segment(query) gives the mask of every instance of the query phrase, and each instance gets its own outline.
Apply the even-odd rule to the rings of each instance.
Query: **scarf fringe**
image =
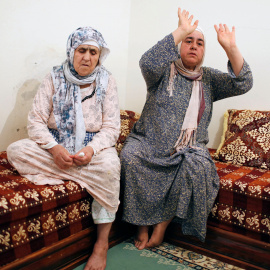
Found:
[[[191,147],[196,144],[197,130],[198,129],[187,129],[185,130],[181,130],[180,136],[179,137],[174,147],[176,152],[178,152],[184,148],[188,146]]]
[[[170,98],[172,95],[173,97],[173,91],[175,90],[174,85],[174,81],[177,74],[174,63],[171,64],[170,72],[169,81],[168,85],[167,90],[169,93]]]

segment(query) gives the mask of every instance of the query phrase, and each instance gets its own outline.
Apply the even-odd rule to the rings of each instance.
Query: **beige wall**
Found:
[[[229,108],[270,110],[270,85],[269,74],[270,70],[269,66],[270,60],[270,29],[269,20],[270,0],[260,0],[256,1],[248,0],[228,0],[224,1],[218,0],[172,0],[166,1],[149,0],[145,1],[131,1],[131,11],[129,41],[128,72],[126,94],[126,106],[137,111],[141,111],[144,104],[146,93],[146,88],[138,64],[141,55],[159,40],[174,30],[177,26],[178,21],[177,14],[178,5],[190,11],[199,20],[199,24],[204,30],[206,38],[206,55],[204,65],[219,69],[223,71],[227,71],[227,58],[225,53],[217,41],[214,24],[225,23],[231,28],[234,24],[236,28],[236,37],[237,43],[244,57],[250,65],[252,69],[254,78],[254,87],[250,92],[242,96],[230,98],[214,103],[214,107],[212,121],[209,128],[209,147],[217,147],[220,142],[220,138],[222,130],[223,113]]]
[[[269,110],[270,90],[269,84],[270,42],[270,27],[268,21],[268,12],[270,8],[270,1],[266,0],[229,0],[225,1],[217,0],[114,0],[95,1],[91,0],[0,0],[0,31],[1,35],[0,50],[0,79],[1,83],[0,92],[0,151],[5,149],[12,142],[21,138],[27,137],[26,126],[27,115],[34,96],[42,79],[51,69],[53,65],[59,65],[65,58],[65,48],[68,35],[79,26],[89,25],[98,29],[103,35],[111,49],[111,54],[104,64],[112,72],[117,81],[121,108],[131,109],[140,112],[144,105],[146,93],[146,87],[139,68],[138,62],[142,54],[159,40],[174,30],[177,25],[177,6],[184,7],[194,14],[198,18],[206,36],[206,56],[204,64],[226,72],[226,56],[216,39],[216,35],[213,25],[221,22],[227,23],[229,27],[236,26],[236,34],[237,42],[245,58],[252,67],[254,78],[254,88],[245,95],[221,101],[215,103],[212,121],[209,129],[210,141],[208,146],[217,148],[222,130],[222,117],[227,108],[243,108]]]
[[[81,26],[92,26],[102,33],[111,50],[111,55],[105,60],[105,65],[113,74],[117,81],[121,108],[125,103],[125,93],[127,74],[129,24],[130,12],[130,1],[122,0],[104,0],[100,1],[88,0],[0,0],[0,64],[0,80],[1,84],[0,91],[0,108],[1,112],[0,123],[0,151],[5,150],[10,143],[19,139],[27,137],[26,125],[28,112],[31,106],[33,98],[41,81],[54,65],[60,65],[65,59],[67,37],[72,31]]]

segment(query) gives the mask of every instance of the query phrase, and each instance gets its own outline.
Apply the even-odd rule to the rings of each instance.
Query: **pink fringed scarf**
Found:
[[[187,70],[184,66],[181,59],[176,61],[171,64],[170,78],[169,81],[168,90],[171,96],[173,95],[174,87],[174,78],[176,77],[177,73],[183,76],[189,80],[193,81],[192,93],[182,126],[180,134],[177,141],[174,146],[176,152],[182,149],[187,146],[193,146],[196,142],[196,138],[197,128],[205,108],[205,102],[203,92],[202,83],[201,81],[203,72],[201,66],[203,62],[203,56],[201,63],[196,67],[194,71]],[[200,28],[195,30],[202,32]]]

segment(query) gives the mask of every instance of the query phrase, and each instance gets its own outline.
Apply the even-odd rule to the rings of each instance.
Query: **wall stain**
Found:
[[[33,102],[33,99],[40,85],[40,81],[35,79],[31,79],[24,82],[22,86],[18,89],[16,97],[16,101],[13,109],[9,115],[7,119],[0,135],[0,142],[6,142],[7,145],[0,145],[0,151],[5,151],[8,144],[9,144],[20,139],[26,138],[28,137],[27,128],[27,120],[28,114]]]

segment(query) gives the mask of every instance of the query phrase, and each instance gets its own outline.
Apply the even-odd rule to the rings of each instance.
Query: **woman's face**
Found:
[[[81,45],[75,50],[74,54],[74,58],[73,65],[76,72],[81,76],[86,76],[92,73],[97,65],[99,60],[100,52],[98,48],[94,46],[90,45]]]
[[[189,35],[183,40],[181,44],[180,53],[183,64],[184,65],[186,69],[191,70],[193,71],[197,65],[201,62],[204,54],[204,38],[202,33],[198,31],[195,31]]]

